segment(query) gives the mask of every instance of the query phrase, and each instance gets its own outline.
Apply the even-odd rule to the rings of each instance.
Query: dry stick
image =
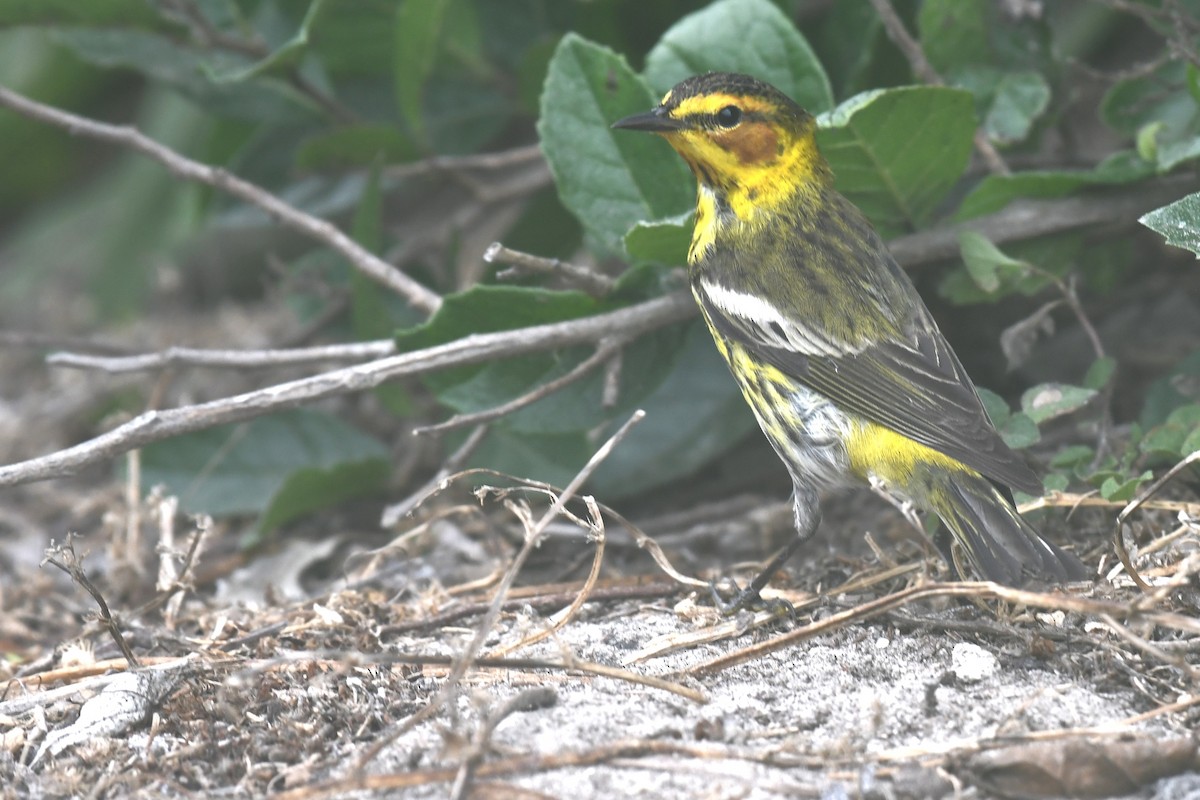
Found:
[[[1096,494],[1081,494],[1061,492],[1051,492],[1044,497],[1036,498],[1029,502],[1020,504],[1018,508],[1019,513],[1025,514],[1032,510],[1043,508],[1072,507],[1124,508],[1129,503],[1113,500],[1108,500]],[[1155,500],[1147,499],[1138,507],[1186,513],[1200,517],[1200,502],[1194,501]]]
[[[900,50],[908,61],[915,75],[925,83],[940,86],[945,85],[945,81],[929,62],[920,45],[908,32],[889,0],[871,0],[872,5],[880,18],[889,37]],[[1003,175],[1011,174],[1011,170],[997,151],[982,129],[976,129],[974,136],[974,145],[992,173]]]
[[[615,283],[612,278],[597,272],[558,259],[548,258],[510,249],[496,241],[486,249],[483,255],[483,261],[490,263],[505,263],[510,265],[510,269],[497,274],[497,279],[502,280],[518,276],[524,271],[550,275],[562,275],[594,296],[603,297],[611,291]]]
[[[51,564],[68,575],[91,596],[98,606],[101,621],[130,667],[140,667],[139,661],[133,652],[116,622],[102,594],[88,578],[74,549],[73,537],[69,534],[64,545],[51,544],[42,562]]]
[[[532,390],[508,402],[483,411],[466,414],[457,415],[443,422],[413,429],[414,434],[442,433],[447,431],[469,426],[483,424],[507,415],[542,399],[581,379],[597,367],[610,359],[630,341],[626,336],[615,336],[602,339],[593,354],[582,361],[567,373],[538,386]]]
[[[64,352],[51,353],[46,360],[49,365],[98,370],[113,374],[161,369],[169,366],[214,367],[229,369],[259,369],[270,367],[294,366],[333,361],[361,361],[365,359],[385,357],[395,352],[395,342],[390,339],[363,342],[285,349],[238,350],[204,349],[184,347],[173,347],[154,353],[120,356],[105,356]]]
[[[991,582],[958,582],[913,587],[874,600],[801,627],[782,635],[694,666],[682,672],[689,675],[713,673],[784,648],[850,622],[865,620],[915,601],[932,597],[962,597],[975,600],[997,599],[1032,607],[1099,615],[1107,613],[1115,617],[1133,616],[1155,624],[1193,633],[1200,633],[1200,619],[1170,612],[1149,611],[1130,605],[1065,595],[1045,594],[1016,589]]]
[[[606,539],[601,510],[593,497],[586,495],[583,499],[588,507],[592,530],[596,540],[596,545],[590,570],[582,588],[577,592],[568,607],[551,615],[550,625],[512,644],[496,648],[490,652],[489,656],[502,656],[514,651],[530,646],[545,639],[564,627],[573,618],[590,597],[598,579],[605,549]]]
[[[474,637],[452,668],[442,688],[429,704],[403,721],[392,733],[379,739],[359,760],[357,766],[359,771],[386,746],[419,723],[430,717],[450,700],[466,672],[475,661],[482,646],[499,616],[508,592],[528,557],[541,542],[542,535],[549,523],[563,511],[566,503],[606,458],[612,450],[645,415],[645,411],[639,409],[600,447],[558,497],[537,523],[528,531],[523,545],[514,558],[498,587],[491,605],[478,626]]]
[[[485,439],[490,430],[490,425],[482,424],[470,433],[461,445],[444,460],[439,470],[419,488],[400,501],[386,506],[381,514],[380,523],[381,528],[391,528],[411,512],[428,496],[436,492],[440,484],[461,468],[464,463],[472,456]]]
[[[1122,564],[1132,580],[1145,592],[1149,592],[1151,588],[1134,567],[1123,538],[1123,530],[1126,518],[1144,504],[1165,485],[1189,465],[1200,460],[1200,451],[1195,451],[1181,460],[1166,473],[1130,501],[1117,516],[1114,533],[1114,545]]]
[[[520,692],[502,703],[499,708],[489,711],[472,739],[468,754],[463,760],[451,789],[450,796],[451,800],[460,800],[470,793],[472,780],[476,769],[490,748],[490,739],[496,727],[506,718],[517,712],[523,712],[551,706],[557,701],[557,695],[551,687],[534,687]]]
[[[1181,174],[1134,185],[1125,189],[1091,191],[1077,196],[1055,200],[1022,200],[1011,203],[999,212],[964,222],[942,226],[896,238],[888,242],[890,252],[902,266],[912,267],[960,257],[959,234],[964,231],[976,231],[997,245],[1095,225],[1113,225],[1130,222],[1147,211],[1178,199],[1182,195],[1194,192],[1200,183],[1195,175]]]
[[[571,751],[544,756],[535,754],[510,757],[482,765],[475,771],[477,778],[592,766],[624,758],[636,758],[648,755],[684,755],[705,758],[704,751],[717,751],[717,748],[659,740],[620,741],[580,752]],[[455,767],[373,775],[362,775],[282,792],[272,795],[273,800],[314,800],[356,791],[398,789],[453,781],[457,773]]]
[[[0,86],[0,104],[26,117],[81,135],[130,148],[159,162],[174,176],[214,187],[262,209],[285,225],[336,250],[358,270],[401,295],[413,306],[428,313],[435,312],[442,302],[439,296],[364,248],[328,221],[303,212],[267,191],[224,170],[189,159],[143,134],[134,127],[106,124],[41,104]]]
[[[538,144],[530,144],[516,147],[505,151],[473,154],[458,156],[434,156],[415,162],[387,167],[383,171],[383,176],[392,179],[406,179],[441,172],[456,172],[472,170],[496,170],[540,160],[544,157]]]
[[[221,424],[231,423],[334,396],[367,390],[399,377],[601,340],[618,332],[633,338],[643,333],[693,316],[696,312],[693,300],[682,291],[605,314],[505,332],[471,335],[443,345],[352,366],[210,402],[170,410],[147,412],[115,429],[74,447],[0,468],[0,487],[62,476],[157,440]]]

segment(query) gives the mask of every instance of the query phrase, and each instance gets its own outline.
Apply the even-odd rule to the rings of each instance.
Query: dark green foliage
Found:
[[[182,183],[140,156],[75,139],[13,115],[0,114],[0,136],[10,151],[0,170],[5,286],[0,311],[25,324],[47,284],[79,286],[79,318],[95,326],[146,315],[157,270],[214,287],[207,303],[243,301],[280,281],[262,266],[268,256],[286,265],[279,299],[303,322],[331,305],[316,283],[347,304],[333,331],[344,339],[394,339],[408,352],[472,335],[577,319],[616,309],[674,290],[689,240],[695,185],[685,166],[661,140],[612,132],[611,121],[651,107],[679,78],[708,70],[747,71],[782,88],[818,116],[818,139],[841,188],[889,238],[999,213],[1017,201],[1139,192],[1151,180],[1189,168],[1200,155],[1200,80],[1179,47],[1200,50],[1152,20],[1141,28],[1138,66],[1161,54],[1150,71],[1112,57],[1130,14],[1071,3],[1014,19],[1012,5],[980,0],[931,0],[898,6],[945,86],[920,85],[866,0],[809,5],[758,0],[568,3],[557,0],[402,0],[395,2],[216,0],[184,4],[198,16],[188,19],[157,3],[0,0],[0,84],[98,118],[131,123],[184,154],[230,170],[338,226],[445,297],[443,308],[428,320],[323,247],[282,232],[266,214],[220,193]],[[624,345],[615,401],[605,406],[603,369],[495,423],[472,463],[563,484],[636,407],[649,416],[594,477],[591,488],[610,501],[690,476],[720,457],[755,426],[701,326],[688,324],[660,329]],[[1059,363],[1036,381],[1019,378],[983,399],[1009,445],[1038,448],[1050,488],[1094,488],[1113,500],[1129,497],[1152,473],[1200,446],[1200,356],[1192,352],[1143,389],[1126,387],[1119,348]],[[164,481],[192,510],[256,514],[263,529],[383,484],[389,454],[382,444],[327,414],[292,412],[157,444],[145,451],[147,481]],[[958,237],[962,258],[942,263],[934,282],[946,299],[992,322],[986,352],[961,354],[967,363],[1002,363],[1001,351],[1036,358],[1051,323],[1068,332],[1079,325],[1064,305],[1046,308],[1074,278],[1087,308],[1108,309],[1171,258],[1147,232],[1120,242],[1077,230],[1040,237],[1004,230],[1003,245],[973,230]],[[595,351],[581,345],[437,373],[417,387],[384,386],[377,396],[393,416],[468,413],[492,409],[570,371]],[[598,298],[534,274],[498,286],[470,234],[493,221],[503,243],[540,256],[590,264],[618,279],[613,293]],[[418,166],[432,156],[505,152],[537,142],[549,167],[525,186],[489,195],[477,172]],[[1200,195],[1191,194],[1140,219],[1168,243],[1200,254]],[[1095,429],[1114,395],[1142,413],[1097,457]],[[440,222],[474,206],[446,235],[426,241],[409,217]],[[1010,175],[987,169],[979,156],[976,131],[1013,167]],[[1075,60],[1115,76],[1088,96]]]

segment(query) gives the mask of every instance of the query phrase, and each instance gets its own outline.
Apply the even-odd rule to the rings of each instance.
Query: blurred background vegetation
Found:
[[[430,346],[475,332],[585,317],[679,289],[693,187],[683,167],[660,141],[613,137],[606,124],[650,105],[682,76],[710,69],[750,72],[781,87],[821,116],[821,141],[843,188],[889,237],[975,379],[1006,436],[1045,466],[1048,488],[1098,492],[1115,502],[1130,497],[1150,475],[1200,447],[1200,284],[1191,253],[1196,247],[1195,159],[1200,156],[1200,1],[903,0],[892,4],[926,61],[896,47],[870,0],[746,0],[635,2],[619,0],[0,0],[0,86],[98,120],[132,125],[191,158],[220,166],[349,231],[362,243],[447,299],[431,321],[359,274],[328,248],[277,226],[265,213],[212,189],[180,181],[143,157],[0,110],[0,313],[5,331],[84,337],[144,352],[174,346],[271,347],[392,337],[403,350]],[[349,401],[185,436],[145,449],[143,484],[164,483],[192,511],[250,515],[262,531],[354,495],[400,498],[428,477],[469,432],[413,438],[413,427],[496,406],[571,370],[595,349],[580,347],[450,371]],[[788,488],[704,332],[694,321],[661,329],[625,346],[620,362],[492,424],[469,462],[563,485],[631,409],[645,407],[650,416],[595,477],[591,489],[609,504],[672,487],[678,499],[767,485]],[[68,440],[94,435],[122,414],[219,397],[274,382],[276,377],[184,372],[136,382],[92,380],[59,431]],[[565,259],[617,279],[604,296],[586,293],[566,279],[527,274],[502,282],[481,255],[492,241],[542,257]],[[0,393],[10,400],[38,385],[45,366],[34,360],[8,373]],[[64,441],[10,442],[5,461],[39,455]]]

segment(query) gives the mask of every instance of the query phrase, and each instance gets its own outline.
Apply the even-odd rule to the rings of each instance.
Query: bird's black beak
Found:
[[[650,111],[633,115],[624,118],[612,124],[611,128],[661,133],[667,133],[681,130],[684,126],[681,121],[671,118],[664,106],[660,106]]]

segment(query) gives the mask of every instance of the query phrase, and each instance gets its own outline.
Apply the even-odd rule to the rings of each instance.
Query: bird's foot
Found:
[[[729,578],[725,581],[733,588],[728,601],[716,581],[710,582],[709,587],[714,606],[726,617],[734,616],[743,610],[758,611],[768,611],[776,617],[794,619],[796,615],[795,609],[791,602],[782,598],[763,599],[758,588],[753,583],[742,589],[734,579]]]

